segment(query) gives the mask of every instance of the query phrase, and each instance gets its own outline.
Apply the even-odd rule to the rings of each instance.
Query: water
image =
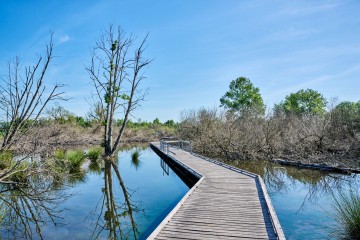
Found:
[[[53,195],[44,197],[45,201],[36,205],[44,204],[52,212],[55,219],[56,225],[52,223],[49,215],[43,211],[36,215],[43,239],[105,239],[109,238],[124,239],[134,239],[134,231],[138,239],[145,239],[158,225],[186,193],[190,189],[166,164],[162,163],[168,173],[165,173],[161,166],[161,159],[149,148],[140,151],[140,164],[134,165],[131,159],[131,154],[135,149],[126,150],[119,153],[118,168],[123,185],[117,175],[114,166],[106,165],[101,168],[90,166],[93,170],[86,168],[85,173],[69,180],[52,193]],[[25,230],[27,227],[32,238],[41,239],[36,231],[36,222],[25,226],[19,217],[14,221],[10,222],[7,227],[13,228],[11,234],[17,234],[17,238],[23,238],[28,234]],[[5,230],[6,226],[2,226],[2,234],[4,238],[11,238]],[[25,209],[22,215],[29,215],[29,209]],[[53,198],[60,199],[60,201],[51,202]],[[40,219],[45,219],[46,223],[41,223]],[[17,198],[16,203],[22,201]],[[13,230],[18,228],[17,232]]]
[[[0,231],[2,239],[20,239],[29,238],[40,239],[40,235],[45,239],[134,239],[134,232],[138,239],[145,239],[157,226],[185,194],[190,189],[150,148],[146,147],[140,150],[140,164],[131,160],[131,155],[137,148],[121,151],[117,162],[118,168],[110,165],[97,166],[92,165],[84,167],[84,172],[56,185],[46,184],[47,180],[46,175],[42,176],[40,183],[26,188],[7,191],[4,186],[0,186]],[[318,171],[287,167],[267,162],[239,162],[236,166],[258,174],[263,177],[276,212],[280,221],[287,239],[328,239],[331,226],[335,223],[329,216],[333,199],[341,191],[347,192],[351,189],[359,189],[360,183],[360,175],[345,175],[325,173]]]
[[[332,209],[333,199],[338,196],[339,192],[348,192],[352,189],[355,190],[359,189],[360,183],[360,176],[355,174],[351,175],[346,175],[330,173],[326,173],[314,170],[302,169],[293,167],[283,166],[267,162],[259,162],[245,163],[239,162],[236,166],[258,174],[263,177],[272,202],[287,239],[329,239],[329,233],[333,230],[335,222],[330,216]]]

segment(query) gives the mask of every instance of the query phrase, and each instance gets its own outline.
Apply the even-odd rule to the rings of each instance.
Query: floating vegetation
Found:
[[[332,206],[334,211],[329,215],[335,220],[336,224],[333,227],[331,234],[334,237],[338,239],[360,239],[360,195],[356,192],[351,191],[347,194],[343,193],[339,193],[339,197],[334,197]]]

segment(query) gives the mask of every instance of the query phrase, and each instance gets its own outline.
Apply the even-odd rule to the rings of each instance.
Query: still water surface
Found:
[[[0,191],[0,233],[2,239],[42,239],[109,239],[138,239],[145,239],[157,226],[185,194],[190,189],[150,148],[146,147],[141,149],[136,148],[120,151],[116,167],[108,164],[97,166],[92,165],[84,167],[83,173],[57,186],[35,185],[39,188],[31,190],[35,194],[28,196],[29,189],[18,189],[7,191],[2,187]],[[333,199],[341,191],[347,192],[351,189],[359,189],[360,183],[360,175],[348,175],[332,174],[316,171],[283,166],[266,162],[238,162],[235,166],[258,174],[263,177],[276,212],[280,221],[287,239],[328,239],[333,221],[329,216]],[[140,150],[140,161],[137,165],[131,158],[131,154],[136,150]],[[41,187],[51,190],[42,192]]]
[[[272,202],[287,239],[329,239],[329,234],[334,228],[334,220],[329,217],[332,210],[333,199],[338,196],[341,191],[346,193],[350,191],[359,189],[360,183],[360,178],[359,174],[347,175],[321,172],[319,171],[279,165],[272,163],[261,161],[249,163],[238,162],[235,166],[258,174],[263,177]]]
[[[166,171],[161,166],[161,159],[149,147],[140,151],[140,163],[136,165],[131,161],[131,154],[136,148],[119,152],[118,167],[123,185],[121,185],[113,166],[103,166],[92,171],[86,167],[85,174],[70,180],[66,189],[61,190],[61,195],[66,197],[57,208],[55,226],[47,217],[47,223],[39,223],[43,239],[124,239],[134,239],[135,233],[138,239],[145,239],[150,234],[186,193],[190,189],[172,170],[162,163]],[[29,223],[29,227],[34,239],[41,239],[36,232],[36,224]],[[14,238],[3,230],[1,235],[5,238]],[[46,202],[50,209],[52,204]],[[122,186],[126,189],[125,195]],[[22,233],[16,233],[19,237]],[[125,201],[127,196],[129,202]],[[17,224],[21,224],[21,220]]]

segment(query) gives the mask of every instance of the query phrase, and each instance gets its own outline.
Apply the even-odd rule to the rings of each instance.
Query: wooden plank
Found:
[[[263,191],[263,182],[257,180],[259,176],[243,171],[234,169],[226,165],[212,160],[206,161],[199,157],[175,148],[172,148],[166,155],[175,161],[181,162],[186,168],[202,177],[201,184],[198,182],[195,189],[190,190],[191,194],[187,194],[181,201],[150,236],[148,239],[254,239],[285,239],[279,222],[273,221],[274,212],[266,191]],[[158,142],[153,144],[155,147],[159,146]],[[276,232],[280,232],[277,238]]]

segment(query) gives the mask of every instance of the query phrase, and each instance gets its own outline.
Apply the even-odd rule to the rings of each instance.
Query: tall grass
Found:
[[[103,152],[103,148],[101,147],[94,147],[92,148],[88,151],[87,156],[90,160],[92,162],[97,162],[100,157],[101,156]]]
[[[75,171],[80,170],[81,165],[83,164],[86,158],[86,156],[84,152],[80,150],[70,150],[68,151],[67,151],[65,155],[66,155],[66,159],[69,165],[70,171]]]
[[[131,164],[135,169],[139,169],[142,163],[139,158],[140,156],[140,152],[137,150],[135,151],[131,154]]]
[[[340,239],[360,239],[360,196],[358,192],[350,191],[348,194],[340,193],[339,197],[334,197],[332,206],[334,211],[329,215],[335,220],[336,224],[333,228],[331,232],[331,236]]]
[[[60,148],[61,149],[57,149],[54,153],[55,154],[53,154],[56,159],[60,160],[64,160],[66,157],[65,151],[64,150]]]

